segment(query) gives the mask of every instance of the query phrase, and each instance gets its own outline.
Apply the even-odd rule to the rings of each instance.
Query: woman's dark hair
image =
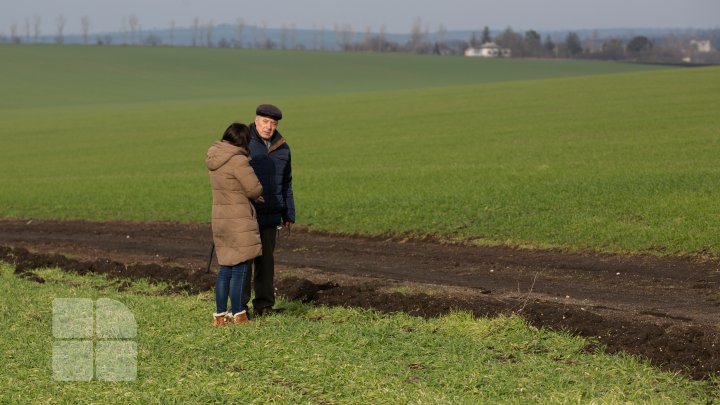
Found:
[[[247,149],[250,139],[250,131],[248,127],[244,124],[235,122],[230,125],[225,131],[221,139],[224,141],[226,141],[235,146]]]

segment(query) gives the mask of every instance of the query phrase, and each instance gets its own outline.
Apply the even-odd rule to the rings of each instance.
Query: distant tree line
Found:
[[[697,40],[707,40],[716,46],[720,43],[720,29],[706,30],[695,36],[677,36],[672,34],[657,38],[642,36],[601,38],[596,31],[582,38],[576,32],[569,32],[562,38],[543,36],[535,30],[515,31],[509,27],[495,34],[486,26],[465,40],[448,38],[448,31],[442,24],[434,32],[417,17],[408,36],[404,35],[402,41],[391,40],[384,25],[376,33],[368,26],[361,32],[356,32],[350,24],[336,24],[331,31],[314,25],[311,40],[298,41],[298,31],[294,25],[284,25],[271,36],[267,23],[247,25],[241,17],[235,21],[233,37],[216,38],[216,26],[212,20],[203,22],[196,16],[191,22],[189,47],[247,48],[313,50],[338,50],[350,52],[397,52],[444,55],[463,55],[468,48],[478,48],[490,43],[507,50],[512,58],[573,58],[634,61],[652,63],[675,63],[686,62],[716,64],[720,63],[720,55],[716,49],[705,50]],[[148,46],[177,46],[177,24],[173,19],[162,37],[156,32],[144,34],[139,19],[136,15],[121,17],[120,37],[109,34],[96,35],[94,41],[89,37],[92,24],[89,16],[83,16],[80,21],[82,44]],[[31,19],[26,19],[23,27],[14,22],[9,28],[9,37],[0,32],[0,43],[38,43],[41,38],[41,17],[36,15]],[[54,20],[55,30],[52,42],[61,45],[65,43],[65,29],[67,21],[64,16],[58,15]]]

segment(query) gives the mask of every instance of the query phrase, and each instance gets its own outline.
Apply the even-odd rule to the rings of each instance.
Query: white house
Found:
[[[697,52],[705,53],[710,52],[711,52],[711,42],[708,40],[691,40],[690,43],[690,47]]]
[[[493,42],[483,43],[480,48],[468,48],[465,52],[465,56],[472,57],[485,57],[489,58],[502,57],[511,57],[511,50],[508,48],[502,48]]]

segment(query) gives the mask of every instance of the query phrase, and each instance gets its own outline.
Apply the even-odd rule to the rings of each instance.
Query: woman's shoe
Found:
[[[213,314],[213,320],[212,324],[214,327],[218,327],[223,326],[227,323],[227,318],[228,312],[224,312],[222,313],[217,313]]]
[[[246,311],[244,310],[240,312],[233,315],[233,323],[238,324],[248,323],[249,319]]]

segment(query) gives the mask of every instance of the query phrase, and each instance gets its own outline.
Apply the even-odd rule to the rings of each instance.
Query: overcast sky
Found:
[[[66,21],[64,34],[81,33],[81,18],[86,15],[91,21],[91,32],[120,31],[124,20],[133,14],[137,17],[142,29],[169,28],[173,19],[177,27],[191,27],[193,18],[198,17],[203,24],[235,23],[239,17],[247,24],[266,25],[271,28],[287,27],[332,29],[336,24],[351,24],[355,31],[364,31],[366,27],[378,32],[383,25],[389,33],[408,33],[418,17],[430,31],[436,31],[441,24],[448,30],[481,30],[485,25],[496,31],[509,27],[518,31],[532,29],[540,31],[615,28],[720,28],[720,0],[480,0],[201,0],[0,0],[0,33],[8,36],[14,23],[19,36],[25,35],[27,22],[32,26],[35,15],[40,16],[42,35],[54,35],[57,31],[57,16],[62,15]]]

